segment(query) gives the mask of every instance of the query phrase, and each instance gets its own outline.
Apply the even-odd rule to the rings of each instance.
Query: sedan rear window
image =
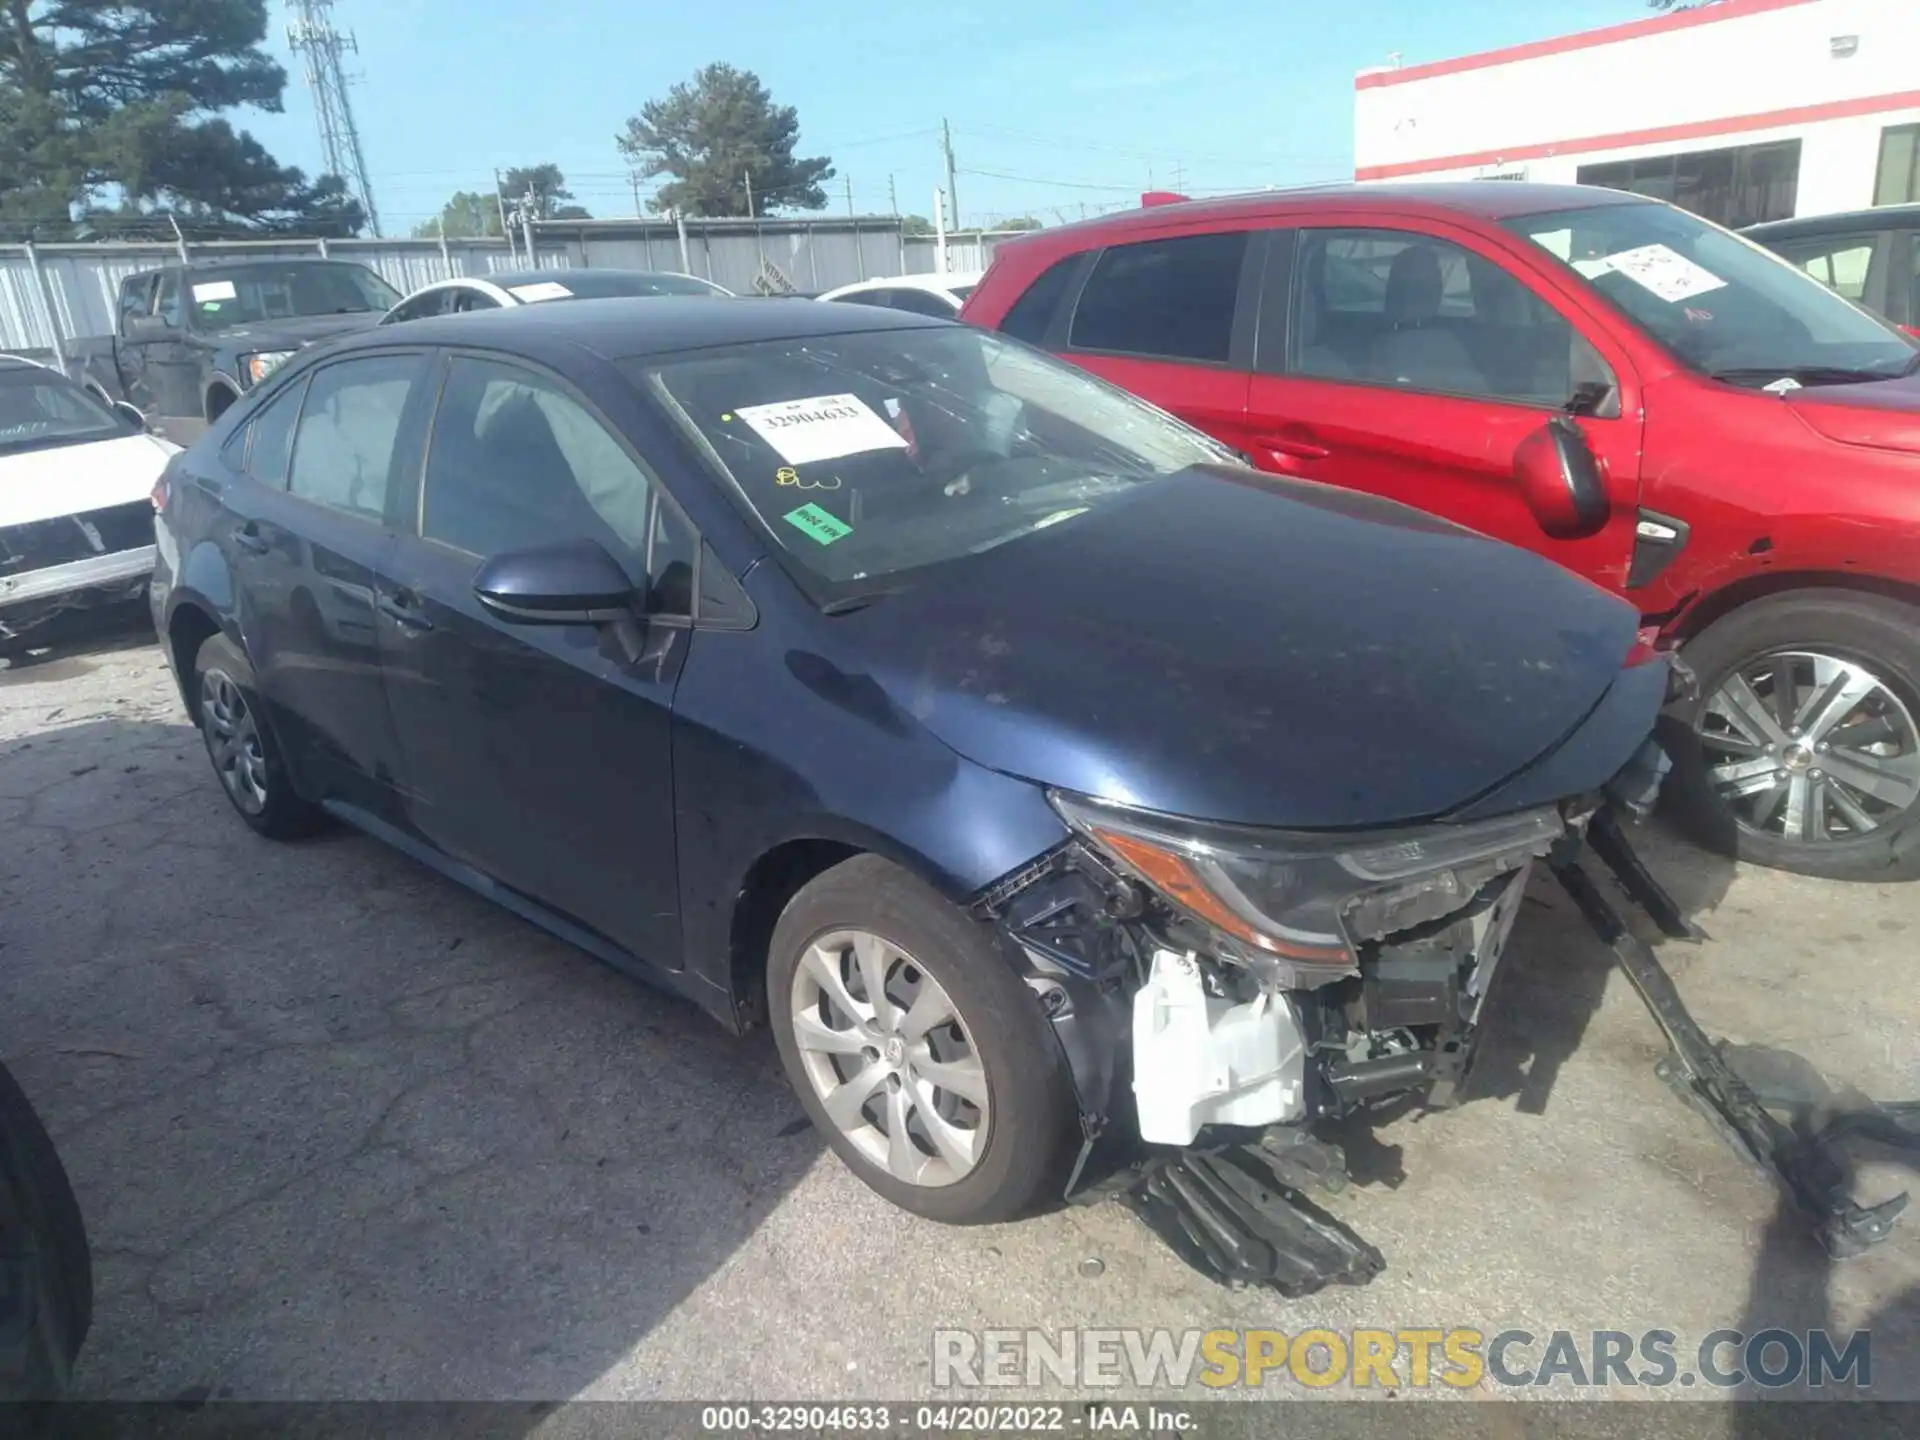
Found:
[[[731,494],[812,580],[859,589],[870,581],[993,548],[1115,501],[1133,488],[1201,463],[1234,463],[1232,452],[1170,417],[1079,370],[981,331],[941,327],[775,341],[708,351],[644,371],[647,381],[703,451]]]

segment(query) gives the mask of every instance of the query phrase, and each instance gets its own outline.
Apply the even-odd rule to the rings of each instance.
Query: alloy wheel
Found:
[[[1707,699],[1696,722],[1713,790],[1743,829],[1793,842],[1821,844],[1852,840],[1895,824],[1920,802],[1920,731],[1905,700],[1867,665],[1834,654],[1785,649],[1763,655],[1736,667]]]
[[[985,1151],[992,1115],[984,1066],[963,1018],[944,988],[902,948],[868,931],[846,930],[824,934],[809,945],[794,973],[790,996],[793,1036],[806,1074],[830,1121],[874,1164],[905,1183],[931,1188],[953,1184],[971,1172]]]
[[[268,799],[266,764],[261,737],[253,714],[242,691],[226,672],[211,668],[202,675],[200,705],[206,743],[215,768],[235,804],[249,816],[263,813]]]

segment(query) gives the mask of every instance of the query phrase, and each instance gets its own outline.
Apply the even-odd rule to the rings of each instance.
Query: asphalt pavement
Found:
[[[732,1039],[688,1005],[654,994],[374,842],[343,831],[289,846],[258,840],[230,813],[151,640],[135,631],[0,674],[0,1053],[43,1113],[74,1180],[95,1246],[98,1311],[77,1378],[83,1396],[138,1398],[970,1398],[933,1389],[935,1329],[1445,1327],[1677,1332],[1684,1348],[1718,1328],[1871,1329],[1875,1396],[1920,1398],[1920,1214],[1869,1256],[1830,1264],[1758,1180],[1652,1074],[1663,1047],[1645,1011],[1550,883],[1530,894],[1495,1003],[1494,1031],[1466,1104],[1451,1113],[1397,1115],[1343,1135],[1359,1183],[1331,1208],[1388,1257],[1375,1282],[1298,1301],[1208,1284],[1116,1205],[1071,1209],[1009,1227],[947,1229],[898,1212],[853,1180],[805,1123],[765,1036]],[[1710,1032],[1791,1048],[1872,1095],[1920,1096],[1920,886],[1841,885],[1735,866],[1692,849],[1655,824],[1635,838],[1712,938],[1659,951]],[[1920,1180],[1885,1157],[1864,1162],[1859,1182],[1876,1196]],[[1277,1399],[1315,1393],[1278,1374],[1261,1393]],[[1471,1394],[1515,1394],[1486,1379]]]

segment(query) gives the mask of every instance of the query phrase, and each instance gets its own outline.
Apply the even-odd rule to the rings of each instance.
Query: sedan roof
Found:
[[[610,360],[637,358],[726,345],[869,331],[932,327],[955,322],[873,307],[808,304],[791,298],[741,299],[721,305],[699,296],[587,298],[564,304],[540,304],[444,317],[429,317],[399,326],[360,330],[328,347],[331,354],[374,345],[413,344],[469,345],[532,353],[568,343]]]

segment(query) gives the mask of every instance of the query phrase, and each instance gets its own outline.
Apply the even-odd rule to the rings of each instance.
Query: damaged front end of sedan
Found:
[[[1478,1052],[1485,1006],[1530,878],[1545,867],[1617,959],[1670,1043],[1657,1073],[1790,1198],[1833,1255],[1852,1254],[1885,1238],[1908,1197],[1862,1208],[1849,1194],[1850,1172],[1831,1143],[1841,1128],[1909,1138],[1908,1107],[1886,1106],[1819,1134],[1777,1119],[1776,1109],[1803,1114],[1810,1098],[1743,1077],[1739,1053],[1709,1040],[1687,1012],[1667,974],[1580,863],[1588,850],[1664,935],[1697,939],[1697,933],[1634,853],[1617,816],[1649,804],[1665,761],[1651,744],[1604,792],[1488,820],[1345,835],[1281,833],[1177,819],[1055,791],[1051,798],[1074,838],[978,897],[976,911],[1010,938],[1070,1064],[1081,1105],[1083,1144],[1065,1192],[1070,1203],[1119,1198],[1196,1269],[1225,1284],[1263,1284],[1295,1297],[1333,1283],[1364,1284],[1385,1266],[1381,1254],[1308,1198],[1347,1184],[1343,1153],[1314,1134],[1320,1123],[1409,1100],[1436,1109],[1455,1104]]]

